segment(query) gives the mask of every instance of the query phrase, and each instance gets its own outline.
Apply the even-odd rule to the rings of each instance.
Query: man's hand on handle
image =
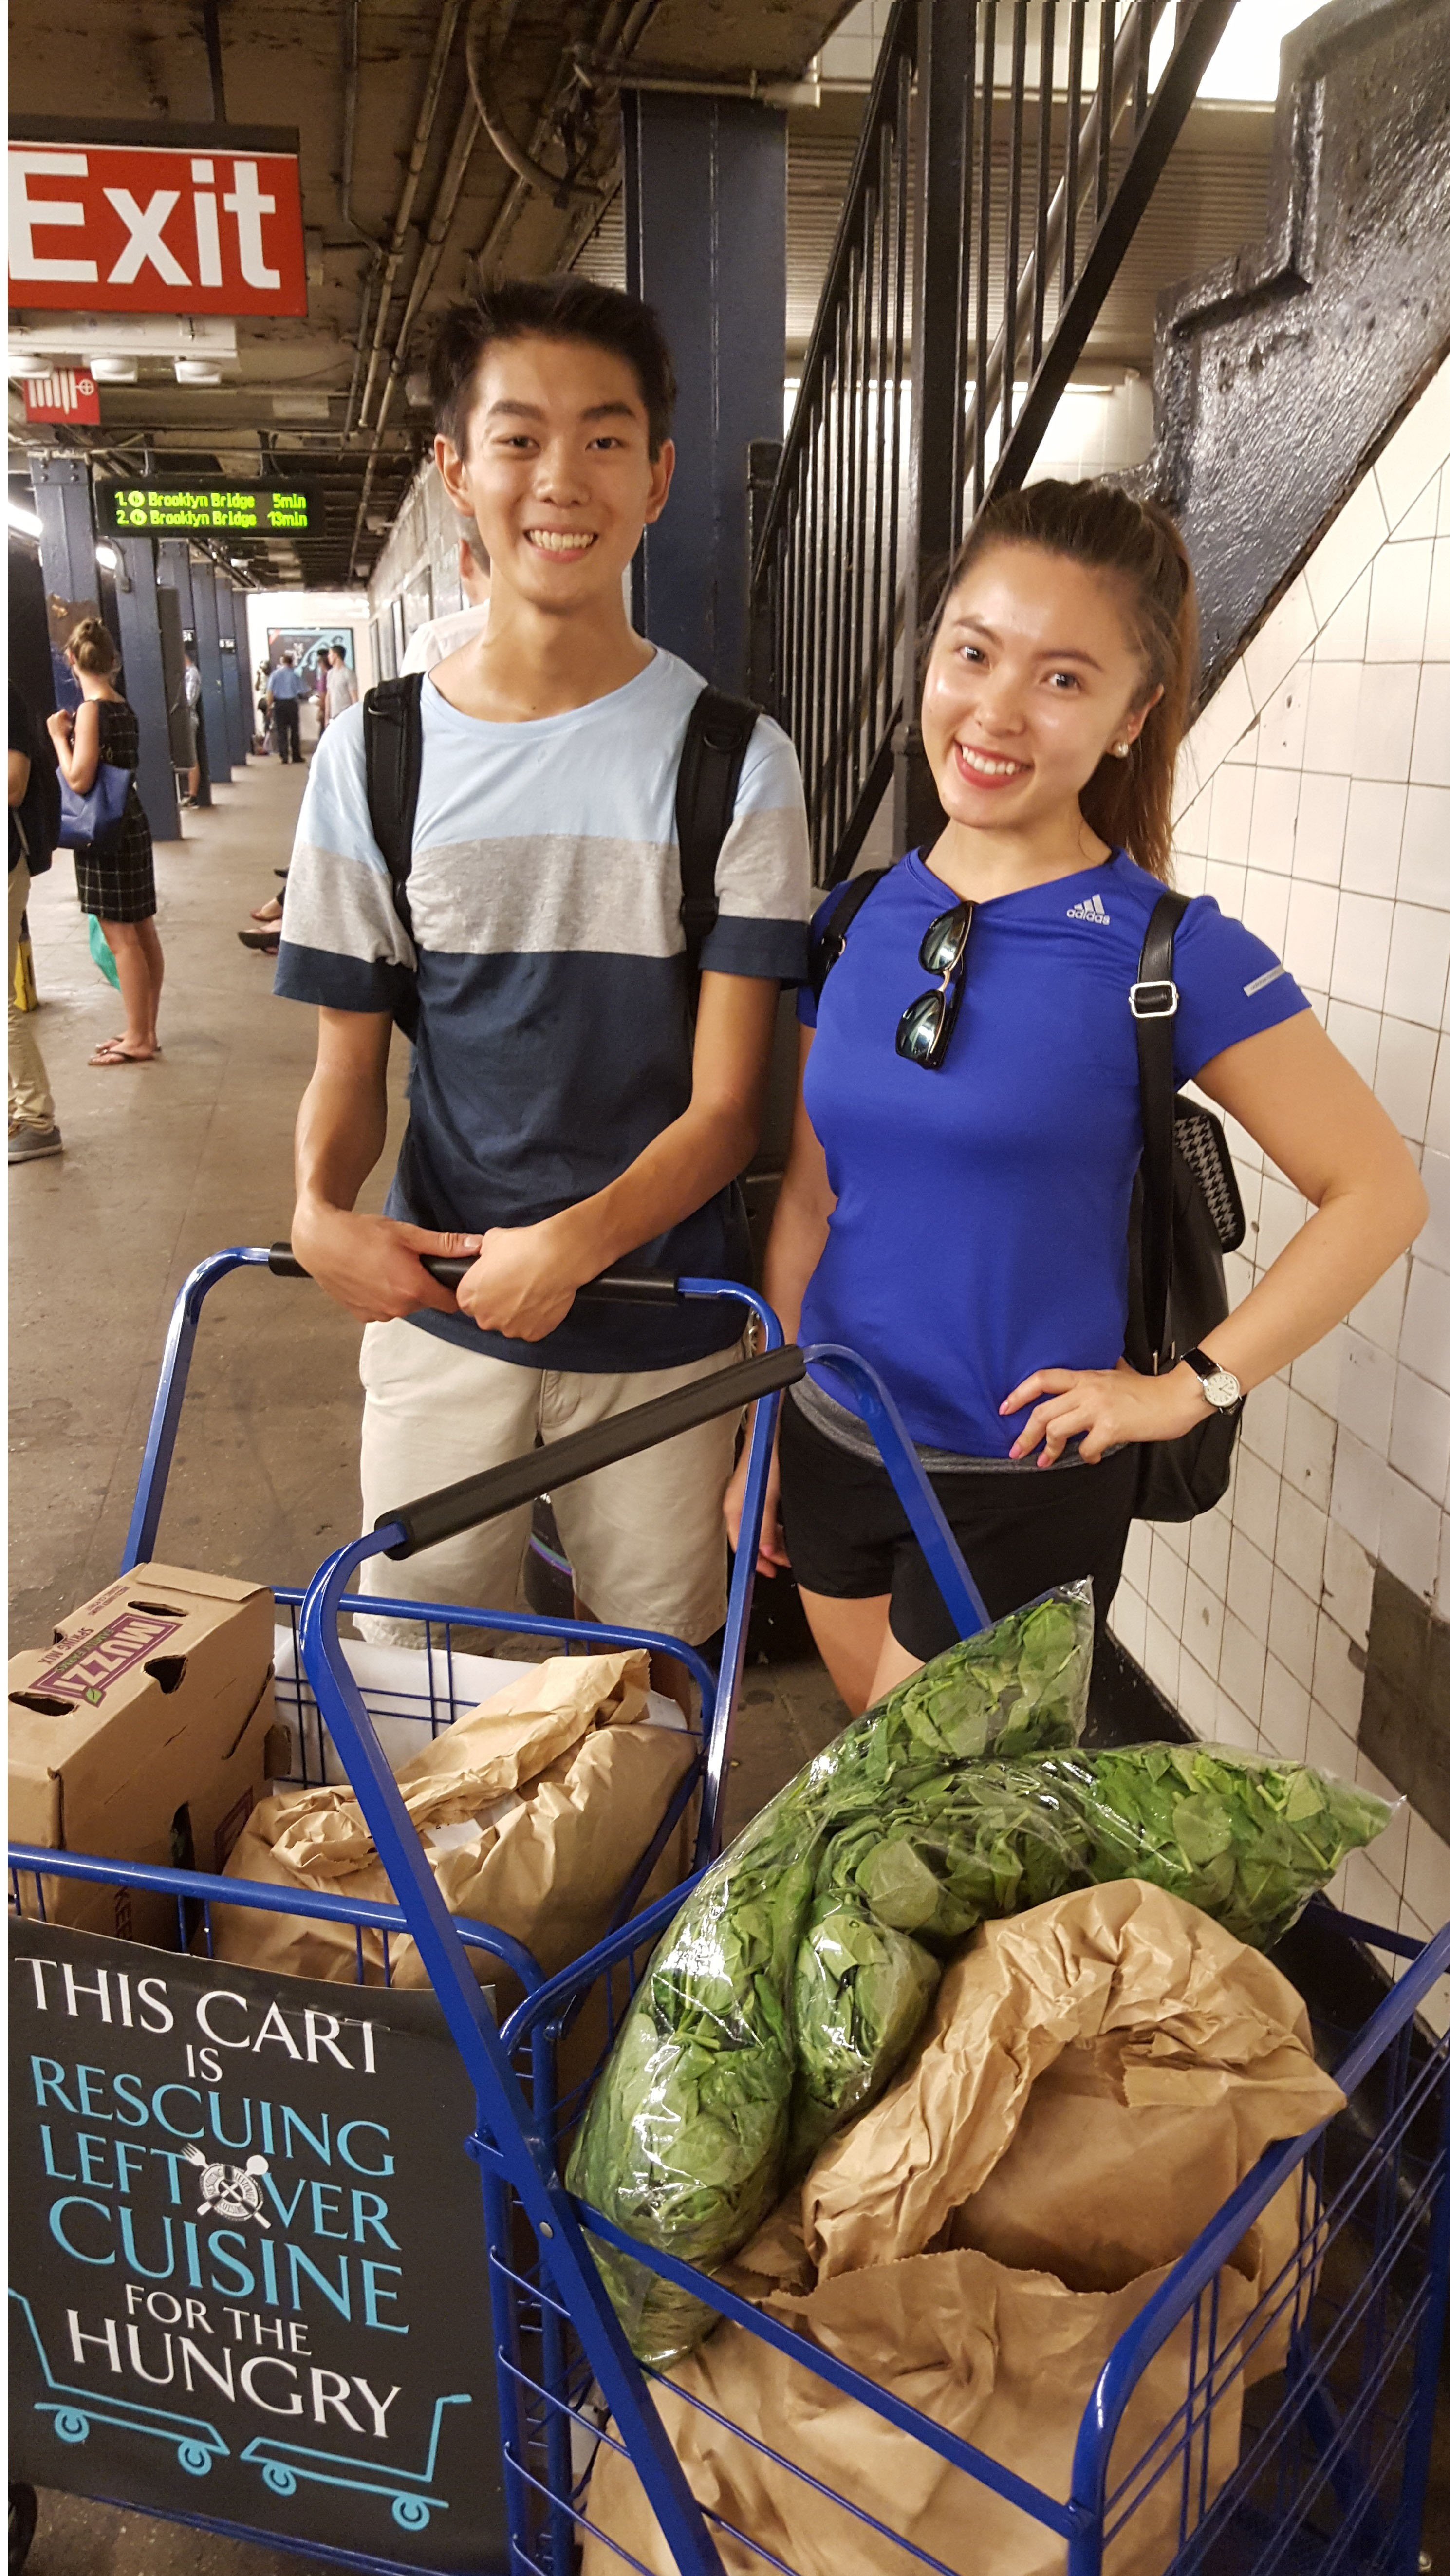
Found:
[[[455,1297],[424,1270],[420,1256],[467,1256],[479,1252],[480,1236],[435,1231],[383,1217],[299,1202],[293,1218],[292,1245],[297,1258],[333,1299],[364,1323],[394,1320],[426,1307],[449,1314],[458,1311]]]

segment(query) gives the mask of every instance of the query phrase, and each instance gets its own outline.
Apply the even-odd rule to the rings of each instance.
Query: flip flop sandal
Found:
[[[114,1041],[107,1041],[97,1048],[88,1060],[90,1067],[107,1069],[118,1066],[148,1064],[156,1059],[153,1055],[138,1055],[125,1049]]]
[[[239,941],[243,946],[266,955],[277,955],[281,938],[279,925],[252,931],[244,930],[237,933]]]

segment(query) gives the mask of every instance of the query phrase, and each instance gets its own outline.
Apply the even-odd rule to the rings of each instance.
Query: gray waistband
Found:
[[[879,1453],[872,1438],[859,1419],[806,1375],[788,1390],[789,1396],[813,1426],[837,1446],[855,1456],[880,1464]],[[973,1457],[918,1445],[918,1455],[929,1474],[1038,1474],[1035,1457],[1018,1460],[990,1457]],[[1075,1452],[1058,1463],[1065,1467],[1082,1463]]]

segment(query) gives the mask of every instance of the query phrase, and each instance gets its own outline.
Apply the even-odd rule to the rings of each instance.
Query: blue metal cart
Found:
[[[601,2438],[629,2455],[680,2576],[719,2576],[722,2566],[790,2572],[788,2559],[702,2510],[685,2481],[643,2373],[631,2356],[592,2254],[590,2238],[623,2248],[868,2410],[898,2437],[1002,2496],[1059,2543],[1066,2576],[1098,2576],[1133,2545],[1132,2521],[1149,2507],[1174,2535],[1156,2562],[1177,2576],[1416,2576],[1450,2268],[1450,2042],[1417,2022],[1419,2008],[1450,1967],[1450,1926],[1425,1946],[1315,1903],[1328,1938],[1342,1943],[1346,1989],[1364,1965],[1358,1942],[1408,1964],[1334,2065],[1349,2108],[1307,2135],[1268,2150],[1113,2348],[1080,2422],[1069,2494],[1053,2496],[687,2265],[639,2245],[564,2189],[560,2171],[587,2086],[552,2104],[538,2071],[587,1997],[602,1997],[611,2033],[680,1895],[661,1902],[526,2000],[500,2034],[489,2021],[336,1639],[350,1571],[373,1546],[397,1553],[466,1526],[520,1499],[503,1472],[411,1509],[335,1555],[310,1586],[302,1614],[303,1650],[312,1684],[398,1894],[475,2093],[479,2119],[467,2146],[480,2164],[500,2388],[508,2393],[504,2450],[514,2576],[568,2576],[589,2517],[589,2464]],[[778,1355],[780,1377],[826,1362],[871,1426],[962,1627],[976,1624],[976,1608],[931,1519],[891,1400],[859,1358],[826,1348]],[[1246,2230],[1286,2184],[1298,2190],[1298,2248],[1245,2322],[1232,2331],[1220,2312],[1220,2278]],[[939,2576],[978,2576],[969,2514],[952,2568],[906,2544],[844,2492],[818,2486],[780,2453],[767,2453],[780,2475],[800,2477],[803,2515],[824,2496],[855,2517],[873,2567],[928,2566]],[[1143,2373],[1173,2333],[1186,2336],[1189,2359],[1185,2399],[1140,2457],[1123,2460],[1116,2439]],[[1209,2472],[1219,2410],[1244,2403],[1238,2464],[1220,2487]],[[1254,2352],[1275,2331],[1288,2339],[1285,2368],[1252,2388]],[[715,2445],[756,2440],[704,2407]]]
[[[474,1704],[467,1651],[489,1632],[534,1634],[590,1649],[611,1644],[661,1649],[683,1660],[702,1694],[697,1756],[621,1900],[620,1919],[628,1914],[692,1795],[700,1799],[693,1865],[697,1870],[715,1851],[731,1724],[743,1666],[756,1551],[779,1390],[802,1372],[799,1354],[782,1349],[779,1322],[759,1298],[732,1282],[607,1279],[587,1293],[627,1299],[728,1298],[755,1317],[762,1346],[754,1356],[618,1418],[420,1502],[346,1551],[347,1569],[329,1596],[326,1690],[340,1671],[375,1758],[393,1780],[376,1728],[399,1719],[434,1734]],[[401,1556],[709,1419],[754,1402],[746,1497],[718,1671],[678,1638],[600,1625],[341,1592],[350,1570],[381,1550]],[[12,1843],[8,1853],[12,1909],[45,1920],[45,1881],[67,1879],[167,1895],[176,1905],[177,1949],[213,1952],[212,1910],[217,1904],[296,1915],[347,1926],[354,1933],[357,1982],[369,1982],[365,1935],[379,1943],[382,1984],[391,1984],[390,1942],[412,1929],[408,1906]],[[216,1284],[239,1266],[303,1277],[287,1246],[231,1248],[202,1262],[186,1281],[172,1318],[121,1570],[153,1558],[202,1306]],[[38,2359],[45,2395],[40,2408],[60,2442],[79,2447],[103,2424],[170,2446],[188,2475],[202,2481],[229,2446],[211,2422],[58,2381],[29,2301],[12,2292]],[[895,1416],[883,1428],[897,1484],[963,1634],[985,1624],[986,1612]],[[412,1623],[425,1650],[416,1689],[360,1687],[337,1631],[340,1610]],[[273,1596],[292,1626],[291,1672],[278,1674],[278,1711],[294,1720],[300,1782],[324,1778],[331,1726],[327,1697],[314,1698],[307,1679],[319,1656],[298,1651],[300,1594],[281,1587]],[[239,2454],[277,2497],[314,2484],[360,2487],[358,2460],[262,2435]],[[455,1956],[473,1988],[475,2010],[493,2026],[475,1967],[488,1958],[510,1973],[526,1998],[542,1989],[542,1973],[524,1946],[497,1928],[444,1915]],[[402,2530],[419,2533],[446,2505],[431,2489],[444,2407],[466,2401],[438,2398],[423,2468],[371,2474],[368,2483]],[[555,2126],[556,2040],[570,2014],[550,2020],[546,2045],[522,2034],[514,2064],[530,2089],[531,2119],[542,2136]],[[178,2510],[174,2517],[372,2571],[398,2564],[235,2520]],[[569,2367],[563,2343],[550,2334],[552,2368]],[[467,1264],[429,1263],[449,1285]],[[348,1735],[331,1739],[352,1772]]]

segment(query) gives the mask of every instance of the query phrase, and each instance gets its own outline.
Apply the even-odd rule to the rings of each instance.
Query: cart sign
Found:
[[[149,483],[95,485],[99,524],[106,534],[219,533],[253,535],[318,533],[321,523],[315,496],[297,486]]]
[[[506,2561],[481,2190],[464,2145],[476,2121],[472,2095],[432,1995],[311,1983],[14,1918],[11,1923],[11,2477],[358,2555],[360,2562],[493,2575]]]
[[[9,304],[22,309],[233,316],[249,314],[304,315],[308,307],[297,152],[90,141],[79,136],[72,142],[13,140],[9,147]]]

